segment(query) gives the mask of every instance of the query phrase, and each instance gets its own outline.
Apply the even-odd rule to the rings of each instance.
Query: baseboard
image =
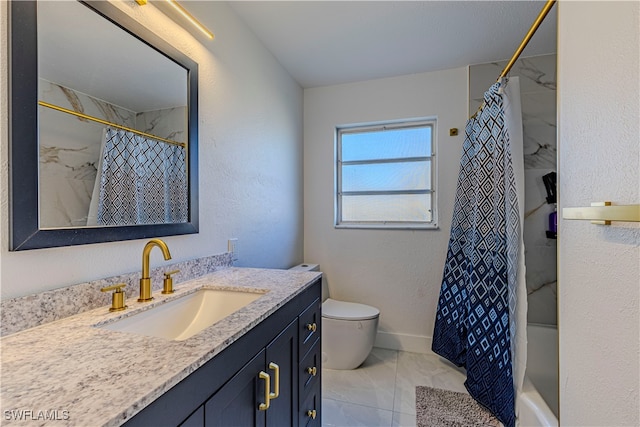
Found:
[[[407,334],[389,333],[391,332],[378,331],[374,345],[375,347],[396,350],[418,353],[431,353],[432,336],[420,336]]]

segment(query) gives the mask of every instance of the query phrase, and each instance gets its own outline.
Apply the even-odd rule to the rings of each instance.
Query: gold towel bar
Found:
[[[617,206],[611,205],[611,202],[595,202],[589,207],[585,207],[563,208],[563,218],[571,220],[591,220],[593,224],[610,225],[611,221],[634,222],[640,222],[640,205],[621,205]]]

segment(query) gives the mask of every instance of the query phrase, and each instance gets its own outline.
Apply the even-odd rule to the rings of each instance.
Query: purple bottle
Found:
[[[555,237],[557,234],[557,212],[555,207],[553,212],[549,214],[548,219],[548,230],[551,232],[548,234],[552,234]]]

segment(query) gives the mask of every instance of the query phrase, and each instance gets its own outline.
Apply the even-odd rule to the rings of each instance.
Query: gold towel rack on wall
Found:
[[[614,205],[608,202],[592,202],[590,207],[581,207],[563,208],[563,219],[574,220],[590,220],[593,224],[606,225],[610,225],[612,221],[631,222],[640,222],[640,205]]]
[[[38,101],[38,105],[58,111],[73,115],[78,117],[102,124],[137,134],[149,138],[173,145],[177,145],[182,147],[186,147],[186,144],[161,137],[124,126],[107,121],[62,107],[42,101]]]

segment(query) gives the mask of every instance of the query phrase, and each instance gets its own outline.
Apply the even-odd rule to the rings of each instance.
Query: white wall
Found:
[[[165,238],[176,261],[225,252],[228,238],[237,236],[240,259],[236,265],[285,268],[302,260],[302,90],[224,2],[193,3],[188,6],[196,16],[206,16],[201,12],[208,10],[206,24],[217,34],[214,41],[201,42],[161,13],[151,4],[140,8],[135,2],[114,1],[115,5],[187,54],[199,64],[199,109],[200,234]],[[144,241],[132,241],[8,253],[8,207],[7,54],[7,1],[0,4],[2,37],[1,138],[0,161],[2,172],[1,222],[2,246],[0,257],[1,298],[9,298],[123,273],[138,271]],[[152,264],[159,265],[162,258],[159,251],[152,253]]]
[[[611,201],[615,204],[640,204],[640,105],[639,54],[640,2],[559,2],[559,28],[558,34],[559,190],[560,207],[587,206],[593,201]],[[559,220],[559,267],[560,423],[564,426],[640,426],[640,322],[639,307],[640,285],[640,224],[619,223],[609,226],[595,226],[586,221]]]
[[[305,89],[304,97],[304,261],[320,264],[331,295],[338,299],[363,303],[378,307],[381,312],[377,346],[423,351],[430,349],[435,314],[449,235],[465,123],[467,119],[467,74],[464,68],[319,88]],[[437,116],[437,191],[440,230],[371,230],[334,228],[334,136],[337,125],[433,116]],[[449,137],[449,128],[459,127],[459,137]]]

